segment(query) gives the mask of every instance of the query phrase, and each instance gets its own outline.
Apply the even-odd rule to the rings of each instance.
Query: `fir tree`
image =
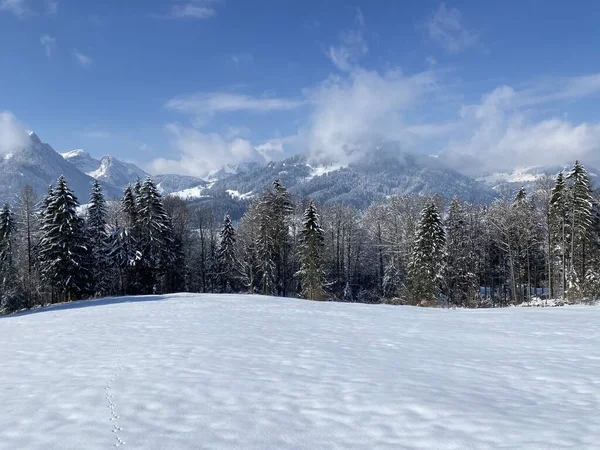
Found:
[[[235,246],[236,242],[235,231],[230,216],[226,214],[219,236],[219,247],[217,252],[218,281],[222,291],[227,292],[232,292],[237,283],[236,276],[238,267],[238,263]]]
[[[136,225],[139,235],[139,250],[142,256],[136,264],[136,275],[140,278],[136,280],[142,293],[151,293],[156,292],[159,286],[160,276],[166,272],[175,259],[173,251],[173,235],[171,221],[164,207],[161,196],[153,181],[149,177],[139,189],[139,194],[136,194]]]
[[[306,298],[313,300],[322,300],[324,296],[323,287],[325,283],[324,274],[322,265],[321,256],[324,245],[324,238],[317,211],[314,202],[311,200],[304,214],[303,226],[300,239],[300,269],[297,274],[300,276],[302,288],[302,295]]]
[[[466,307],[475,299],[477,290],[477,281],[474,274],[475,256],[473,250],[473,237],[469,234],[467,214],[456,197],[451,203],[445,225],[447,241],[446,246],[445,289],[447,293],[449,304]]]
[[[562,171],[557,176],[554,188],[552,190],[550,201],[550,233],[553,244],[549,258],[549,264],[552,264],[554,268],[553,273],[560,275],[559,280],[559,284],[564,294],[566,287],[568,252],[568,239],[570,227],[570,222],[568,219],[568,210],[567,185]]]
[[[16,227],[13,214],[8,204],[5,202],[0,212],[0,311],[4,310],[10,312],[17,310],[22,306],[23,300],[21,293],[18,286],[16,268],[14,262],[14,243]]]
[[[570,258],[572,279],[585,276],[586,271],[587,249],[588,241],[592,224],[592,197],[588,174],[582,164],[577,160],[572,169],[567,176],[567,181],[570,182],[570,213],[571,227]]]
[[[413,296],[416,303],[423,305],[431,304],[436,301],[440,293],[440,287],[444,258],[445,234],[437,208],[433,201],[428,201],[422,211],[413,248],[409,269]]]
[[[39,255],[42,277],[55,291],[60,299],[71,300],[79,298],[88,291],[89,271],[86,265],[88,258],[88,248],[85,238],[83,221],[77,214],[78,201],[67,185],[65,178],[61,176],[57,182],[57,186],[46,199],[41,230],[42,235],[39,244]]]
[[[87,211],[86,232],[86,236],[89,247],[90,266],[93,291],[96,295],[105,295],[111,291],[110,261],[109,256],[109,237],[107,231],[106,212],[106,203],[100,183],[95,179],[89,201],[89,206]]]

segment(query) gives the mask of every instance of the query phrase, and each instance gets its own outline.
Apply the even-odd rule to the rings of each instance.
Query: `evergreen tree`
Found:
[[[86,232],[86,237],[88,242],[89,250],[92,291],[97,295],[105,295],[111,292],[111,271],[109,255],[110,251],[109,238],[107,231],[107,224],[106,217],[107,213],[105,200],[100,183],[95,179],[89,201],[89,206],[87,211]]]
[[[554,244],[551,250],[549,265],[551,263],[554,269],[552,273],[559,274],[559,285],[563,293],[566,289],[567,268],[568,256],[568,237],[570,233],[570,222],[568,219],[568,194],[566,181],[562,172],[557,175],[555,186],[552,190],[550,201],[550,228],[549,232],[552,237],[550,241]]]
[[[440,287],[444,260],[445,234],[437,208],[433,201],[428,201],[423,208],[419,222],[411,258],[409,270],[411,281],[412,294],[417,304],[428,305],[436,301],[440,293]]]
[[[385,268],[382,282],[382,286],[383,294],[384,298],[393,298],[397,296],[401,286],[401,270],[397,267],[395,255],[392,255],[390,259],[389,263]]]
[[[16,227],[14,217],[8,204],[5,202],[0,212],[0,312],[4,310],[10,312],[17,310],[22,306],[23,300],[21,293],[18,286],[17,273],[14,261],[14,243]]]
[[[260,279],[260,287],[262,295],[274,295],[276,287],[276,266],[274,261],[275,255],[275,245],[271,220],[268,214],[267,204],[263,204],[259,211],[259,223],[257,240],[256,245],[259,263]]]
[[[237,284],[237,279],[236,275],[238,268],[238,262],[236,252],[236,242],[235,231],[230,216],[226,214],[220,233],[219,247],[217,253],[218,280],[220,288],[223,292],[232,292]]]
[[[71,300],[79,298],[88,292],[89,271],[86,265],[88,258],[88,248],[85,238],[83,221],[77,214],[78,201],[67,185],[65,178],[61,176],[57,182],[57,186],[45,200],[45,208],[42,215],[41,238],[39,244],[39,256],[43,280],[58,294],[58,299]]]
[[[278,295],[286,296],[289,288],[290,269],[289,265],[290,243],[289,230],[290,224],[289,220],[294,210],[294,205],[291,200],[290,195],[286,188],[282,184],[278,178],[273,183],[273,191],[269,193],[268,197],[269,207],[272,219],[271,223],[272,227],[273,251],[273,260],[275,267],[275,278]]]
[[[137,282],[142,293],[155,293],[159,286],[160,278],[169,268],[175,259],[173,243],[173,237],[171,221],[164,207],[161,196],[153,181],[149,177],[139,189],[139,194],[135,194],[137,221],[136,225],[139,235],[139,250],[142,256],[136,264],[136,270]]]
[[[300,269],[297,274],[301,277],[302,294],[304,297],[312,300],[323,300],[324,294],[323,287],[325,282],[321,258],[324,245],[323,229],[321,227],[318,214],[314,202],[311,200],[304,214],[304,218],[300,241]]]
[[[571,280],[585,276],[588,249],[588,245],[592,223],[592,197],[588,174],[582,164],[577,160],[572,169],[567,176],[567,181],[570,182],[570,216],[571,224],[570,228],[571,232],[570,241],[570,260],[571,266],[569,271]]]
[[[456,306],[469,307],[473,302],[478,292],[478,284],[475,273],[476,258],[473,249],[474,245],[473,238],[470,234],[468,226],[468,217],[461,203],[455,198],[451,203],[445,225],[447,239],[446,246],[445,289],[447,293],[449,303]]]

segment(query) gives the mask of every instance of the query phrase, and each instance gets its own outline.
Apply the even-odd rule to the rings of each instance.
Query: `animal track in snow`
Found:
[[[118,363],[105,388],[105,396],[110,412],[110,422],[116,422],[120,417],[116,412],[117,406],[114,400],[113,387],[115,382],[123,368],[122,358],[121,343],[120,339],[118,339],[116,352],[118,356]],[[114,433],[116,442],[113,446],[120,447],[126,443],[121,438],[119,432],[124,430],[116,423],[112,427],[112,433]]]

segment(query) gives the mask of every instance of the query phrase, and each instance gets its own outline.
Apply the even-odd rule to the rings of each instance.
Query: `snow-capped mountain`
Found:
[[[19,194],[25,185],[31,185],[40,197],[44,195],[50,184],[54,184],[61,174],[66,177],[71,188],[84,204],[88,197],[93,179],[75,166],[67,161],[49,145],[42,142],[36,134],[31,132],[25,145],[5,154],[0,160],[0,201],[14,201],[15,196]],[[119,191],[110,185],[103,182],[105,192],[109,198],[119,196]]]
[[[405,195],[418,194],[429,195],[438,194],[448,198],[456,196],[472,202],[489,202],[495,197],[495,192],[490,188],[475,180],[444,167],[435,159],[408,154],[399,155],[382,150],[373,153],[347,166],[337,165],[319,165],[309,161],[306,157],[299,155],[281,161],[271,162],[263,166],[255,165],[245,168],[238,168],[234,173],[217,178],[208,185],[191,188],[172,194],[183,198],[200,200],[226,198],[241,201],[248,201],[261,192],[277,178],[295,194],[302,197],[308,196],[323,204],[336,203],[347,204],[366,209],[373,202],[391,195]]]
[[[172,193],[179,192],[192,188],[200,189],[206,186],[208,183],[200,178],[191,176],[172,174],[166,174],[162,175],[156,175],[151,177],[157,184],[158,189],[164,196]]]
[[[81,171],[94,178],[109,184],[119,189],[121,189],[128,184],[134,183],[138,179],[144,179],[149,175],[134,164],[123,162],[109,155],[104,156],[99,160],[95,159],[88,153],[83,150],[79,149],[70,152],[62,153],[62,157],[77,167]]]
[[[486,185],[496,190],[503,186],[517,189],[522,186],[526,188],[532,188],[538,180],[547,175],[554,177],[561,171],[566,174],[571,170],[572,165],[555,165],[553,166],[540,166],[525,168],[518,168],[510,172],[498,172],[486,174],[478,177],[476,179]],[[595,183],[599,173],[597,169],[586,166],[591,181]]]

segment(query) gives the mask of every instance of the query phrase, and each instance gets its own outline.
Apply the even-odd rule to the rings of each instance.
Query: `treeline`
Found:
[[[95,182],[88,203],[81,207],[62,176],[40,201],[27,186],[12,207],[5,203],[0,213],[0,309],[7,312],[45,304],[110,295],[127,295],[181,292],[245,292],[313,299],[431,306],[490,307],[518,304],[536,297],[559,298],[572,302],[600,296],[600,203],[583,166],[577,161],[569,173],[540,178],[531,192],[504,193],[492,204],[487,206],[420,196],[393,196],[362,211],[343,205],[317,205],[309,199],[295,199],[278,180],[256,198],[235,227],[230,218],[216,217],[210,207],[192,207],[179,198],[162,197],[151,178],[126,188],[121,202],[106,202],[99,184]]]

